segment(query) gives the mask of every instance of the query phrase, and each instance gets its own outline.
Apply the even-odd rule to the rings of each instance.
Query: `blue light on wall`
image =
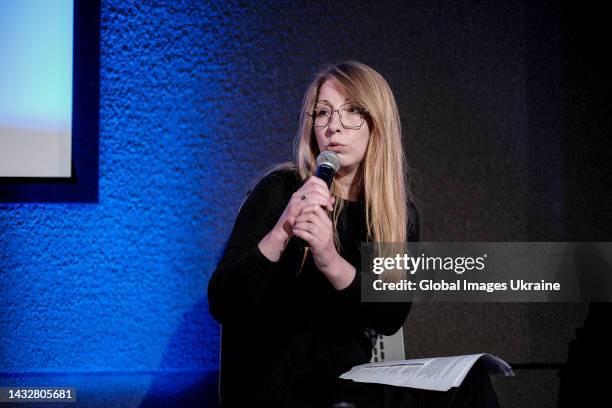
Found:
[[[209,318],[205,301],[207,276],[215,266],[229,226],[218,224],[218,215],[229,211],[215,191],[225,182],[217,171],[227,158],[213,152],[224,118],[209,115],[223,115],[226,95],[220,86],[228,77],[222,57],[222,40],[206,22],[216,18],[207,7],[191,11],[191,2],[124,6],[105,1],[102,8],[100,170],[100,204],[20,204],[0,206],[0,304],[0,372],[156,371],[162,369],[213,370],[218,368],[218,325]],[[237,207],[244,189],[234,192],[233,203]],[[187,33],[183,27],[195,24]]]

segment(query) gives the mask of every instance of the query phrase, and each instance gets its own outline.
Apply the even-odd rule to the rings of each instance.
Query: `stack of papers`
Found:
[[[339,377],[359,382],[373,383],[440,391],[447,391],[452,387],[460,386],[468,372],[477,361],[481,360],[489,374],[508,376],[514,376],[512,369],[506,362],[495,356],[487,353],[469,355],[403,360],[365,364],[354,367]]]

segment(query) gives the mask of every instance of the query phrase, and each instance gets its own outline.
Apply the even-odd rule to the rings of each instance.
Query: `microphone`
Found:
[[[326,150],[318,155],[316,160],[317,168],[315,175],[325,181],[329,189],[331,186],[331,184],[336,171],[341,167],[341,163],[339,158],[337,154],[332,151]]]
[[[337,171],[341,166],[341,163],[339,157],[336,153],[332,151],[327,150],[322,152],[317,156],[316,163],[317,164],[316,177],[320,178],[327,183],[328,188],[330,188],[334,176]],[[303,247],[308,248],[309,244],[304,240],[298,237],[295,237],[299,245]]]

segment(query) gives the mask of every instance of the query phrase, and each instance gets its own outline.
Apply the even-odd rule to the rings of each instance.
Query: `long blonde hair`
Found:
[[[296,170],[304,181],[316,173],[316,157],[320,154],[311,118],[321,85],[328,80],[336,82],[348,97],[367,108],[367,117],[370,133],[367,148],[356,181],[361,184],[365,205],[365,213],[367,229],[367,241],[377,243],[404,243],[407,239],[407,226],[409,218],[414,214],[408,214],[407,167],[401,139],[401,127],[398,109],[392,92],[386,80],[377,72],[364,64],[354,61],[348,61],[334,65],[330,65],[317,74],[309,86],[303,99],[299,129],[294,142],[294,162],[278,164],[274,169],[289,168]],[[337,228],[338,217],[343,207],[343,201],[336,199],[332,215],[335,244],[339,247]],[[387,281],[397,281],[405,277],[403,271],[391,271],[382,278]],[[334,179],[330,189],[332,196],[339,197],[342,189]]]

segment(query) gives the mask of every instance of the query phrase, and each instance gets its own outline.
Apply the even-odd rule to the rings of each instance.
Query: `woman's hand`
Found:
[[[278,261],[288,241],[294,234],[293,226],[297,218],[305,207],[310,206],[318,206],[323,213],[322,206],[332,211],[335,200],[330,194],[329,190],[325,182],[319,178],[312,176],[293,194],[273,229],[261,240],[258,246],[261,252],[269,259],[274,262]]]
[[[296,219],[292,229],[293,234],[301,238],[309,244],[317,268],[327,276],[330,277],[334,272],[340,257],[336,249],[334,242],[334,233],[333,224],[326,212],[317,204],[305,206]]]
[[[333,210],[334,198],[330,196],[329,189],[323,180],[313,176],[306,181],[302,187],[293,194],[275,226],[258,244],[260,251],[269,259],[274,262],[278,261],[289,239],[294,235],[300,237],[309,244],[316,266],[328,279],[336,290],[343,290],[354,280],[356,272],[354,267],[338,254],[334,244],[333,223],[323,209]]]
[[[335,289],[341,290],[349,286],[354,279],[357,272],[353,266],[343,258],[338,253],[334,243],[334,231],[333,224],[326,212],[318,205],[309,205],[304,207],[296,219],[292,229],[293,234],[303,239],[310,245],[310,249],[316,266],[327,278]]]
[[[287,239],[291,238],[294,234],[293,230],[293,226],[297,218],[305,207],[312,206],[324,207],[331,211],[335,200],[330,194],[329,190],[325,182],[319,178],[312,176],[304,183],[304,185],[293,194],[284,211],[279,218],[274,228],[279,233]]]

